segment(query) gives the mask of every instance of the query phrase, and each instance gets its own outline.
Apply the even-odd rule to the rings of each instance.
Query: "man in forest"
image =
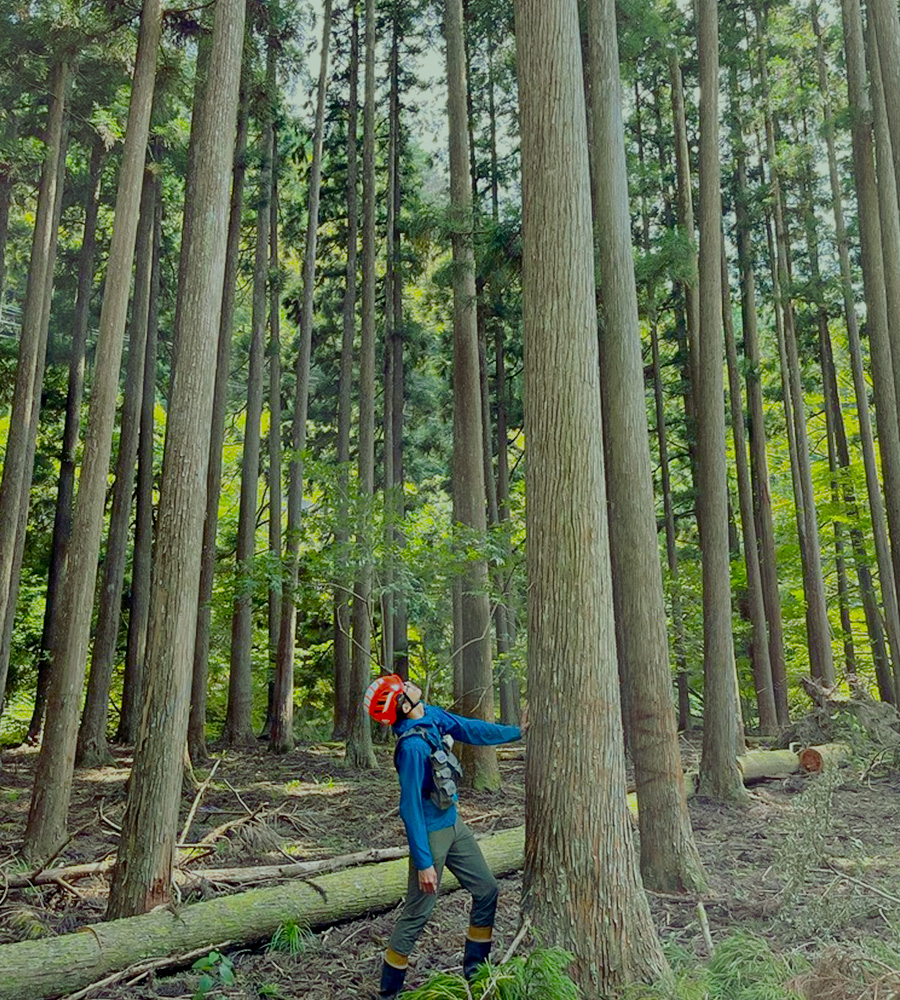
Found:
[[[528,725],[524,711],[521,727],[497,724],[460,716],[423,702],[421,688],[395,674],[376,679],[367,690],[363,705],[374,720],[391,725],[397,738],[394,759],[400,781],[400,816],[404,823],[410,848],[410,871],[408,889],[402,913],[389,940],[382,967],[379,998],[395,998],[403,986],[410,953],[434,907],[444,865],[473,896],[468,932],[466,936],[463,966],[464,975],[469,980],[489,954],[499,887],[471,832],[457,815],[456,785],[463,772],[451,750],[453,739],[474,745],[494,745],[520,739]]]

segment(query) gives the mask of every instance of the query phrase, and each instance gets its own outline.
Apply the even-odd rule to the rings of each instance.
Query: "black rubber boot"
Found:
[[[486,961],[490,952],[492,943],[491,940],[483,941],[475,941],[467,938],[465,942],[464,958],[463,963],[463,973],[466,980],[471,981],[475,974],[479,965]]]
[[[377,996],[383,1000],[393,1000],[403,988],[407,970],[395,967],[384,961],[382,967],[380,988]]]

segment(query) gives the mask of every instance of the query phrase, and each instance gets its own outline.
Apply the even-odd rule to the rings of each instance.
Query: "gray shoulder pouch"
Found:
[[[440,741],[435,740],[433,733],[425,727],[413,727],[399,736],[397,742],[398,747],[401,740],[409,736],[418,735],[422,737],[430,748],[429,758],[434,786],[430,793],[430,799],[438,809],[445,810],[454,804],[454,798],[458,791],[458,786],[463,774],[462,766],[452,750],[453,738],[445,734]]]

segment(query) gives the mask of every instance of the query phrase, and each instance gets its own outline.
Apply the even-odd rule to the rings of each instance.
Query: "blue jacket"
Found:
[[[458,818],[455,803],[445,810],[441,810],[429,799],[433,784],[429,759],[431,750],[425,739],[412,736],[398,742],[395,759],[401,789],[399,811],[405,826],[412,860],[416,869],[422,871],[434,865],[428,839],[428,832],[453,826]],[[448,733],[456,740],[473,745],[493,745],[514,741],[522,737],[519,727],[492,723],[456,715],[438,707],[426,705],[424,717],[416,719],[403,718],[392,727],[397,737],[415,726],[432,728],[439,737]]]

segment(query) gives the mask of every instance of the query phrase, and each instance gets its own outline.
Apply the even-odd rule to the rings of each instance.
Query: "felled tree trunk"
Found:
[[[315,928],[395,906],[406,892],[408,864],[405,858],[365,868],[358,868],[323,876],[314,881],[301,881],[220,898],[176,909],[162,908],[143,915],[93,925],[80,932],[49,939],[26,941],[0,947],[0,1000],[43,1000],[80,990],[112,972],[144,960],[182,954],[224,941],[245,944],[270,938],[282,923],[290,920]],[[523,865],[524,827],[518,827],[481,840],[480,847],[495,876],[518,870]],[[444,892],[460,887],[453,876],[446,871],[441,884]]]

